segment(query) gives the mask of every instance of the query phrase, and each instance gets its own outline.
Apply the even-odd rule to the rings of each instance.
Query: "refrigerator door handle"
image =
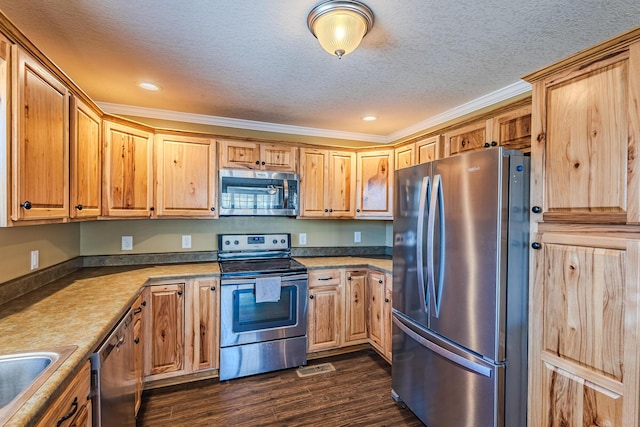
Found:
[[[421,306],[426,314],[428,311],[428,294],[426,290],[428,286],[424,279],[424,257],[423,255],[424,237],[425,210],[427,206],[428,199],[430,199],[431,187],[431,179],[429,175],[422,178],[422,183],[419,202],[419,207],[417,225],[416,256],[417,262],[417,283],[421,302]]]
[[[427,278],[429,293],[433,295],[434,303],[434,309],[432,313],[438,319],[440,312],[440,308],[444,282],[444,274],[445,252],[444,248],[445,236],[444,209],[444,200],[442,184],[442,178],[439,173],[434,176],[433,188],[429,211],[427,235],[428,235],[427,250]],[[437,289],[435,284],[434,253],[436,212],[439,212],[439,239],[438,243],[439,259],[439,267],[438,284]]]
[[[491,378],[492,374],[491,368],[482,365],[469,360],[435,344],[416,333],[408,327],[399,319],[395,316],[393,316],[393,321],[396,325],[400,329],[411,338],[426,348],[460,366],[480,375]]]

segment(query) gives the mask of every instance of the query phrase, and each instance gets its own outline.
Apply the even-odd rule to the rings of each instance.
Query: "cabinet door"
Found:
[[[106,216],[137,217],[151,217],[153,212],[153,143],[152,134],[139,129],[108,121],[104,121],[105,146],[104,157],[104,170],[103,205]]]
[[[184,300],[185,283],[165,285],[154,285],[149,288],[149,314],[148,318],[145,348],[145,367],[148,375],[154,375],[184,370]]]
[[[367,341],[367,309],[366,286],[366,270],[346,271],[345,292],[345,323],[344,344],[352,344]]]
[[[368,295],[368,326],[369,336],[371,343],[380,353],[384,354],[384,309],[385,287],[385,278],[384,274],[377,272],[369,272],[367,279]]]
[[[393,161],[393,150],[382,150],[378,151],[365,152],[357,154],[357,171],[358,175],[357,188],[356,218],[376,218],[385,219],[392,218],[393,190],[393,180],[394,172],[392,167]]]
[[[260,148],[259,144],[245,141],[219,140],[218,144],[220,152],[220,167],[223,168],[250,169],[260,169]]]
[[[144,388],[144,348],[145,340],[144,319],[147,309],[147,296],[148,288],[145,288],[138,296],[132,305],[133,317],[133,326],[134,360],[133,360],[135,384],[135,413],[137,414],[140,408],[141,404],[142,393]]]
[[[390,285],[393,282],[390,276],[386,274],[386,282],[383,315],[383,355],[390,364],[392,360],[392,289]]]
[[[70,124],[71,128],[70,147],[70,218],[84,218],[101,216],[101,196],[102,176],[101,172],[102,160],[102,144],[101,119],[98,113],[75,96],[71,98],[71,111]]]
[[[510,149],[518,149],[526,152],[530,151],[531,145],[531,106],[527,106],[519,109],[501,114],[493,118],[493,139],[500,145]]]
[[[413,143],[396,148],[395,151],[395,168],[396,170],[415,165],[415,155],[416,145]]]
[[[542,180],[541,191],[532,192],[532,204],[542,207],[544,221],[604,222],[609,223],[640,223],[640,193],[639,174],[640,158],[636,155],[637,147],[630,141],[637,141],[640,136],[640,83],[634,76],[640,75],[640,44],[636,43],[630,49],[565,73],[534,83],[533,133],[536,140],[531,149],[536,154],[532,163],[532,180]]]
[[[445,134],[445,157],[476,149],[482,148],[488,139],[487,130],[488,125],[486,121],[482,120],[472,124],[450,131]]]
[[[260,146],[260,160],[261,168],[269,171],[296,172],[297,161],[297,147],[281,144],[272,144],[262,143]]]
[[[12,218],[14,221],[36,219],[66,219],[69,215],[69,92],[63,83],[20,48],[13,46],[14,58],[18,57],[14,67],[13,111],[15,132],[12,145],[14,154]]]
[[[307,342],[308,352],[337,348],[341,345],[342,317],[344,300],[342,295],[343,283],[343,270],[335,269],[327,269],[325,270],[309,270],[309,277],[308,323],[307,332]]]
[[[191,310],[193,318],[193,332],[189,335],[193,337],[193,371],[197,370],[219,368],[219,280],[215,278],[208,279],[198,279],[194,280],[193,287]]]
[[[441,136],[440,135],[432,137],[416,142],[417,160],[417,164],[426,163],[438,159],[440,150],[441,142]]]
[[[328,216],[329,194],[329,152],[326,150],[306,149],[302,148],[300,151],[300,172],[301,188],[300,193],[301,203],[300,216],[310,218]]]
[[[158,216],[169,217],[215,217],[217,212],[215,207],[216,179],[215,141],[211,139],[172,135],[156,135],[155,140],[156,172],[156,211]]]
[[[355,215],[356,173],[356,158],[355,153],[334,151],[329,151],[329,182],[328,186],[329,214],[330,217],[344,217],[353,218]]]
[[[638,255],[640,244],[634,241],[591,234],[569,235],[546,233],[535,238],[542,244],[541,249],[535,252],[532,282],[538,284],[531,289],[530,339],[529,344],[531,364],[530,374],[529,425],[547,425],[548,419],[553,421],[548,425],[580,425],[588,420],[598,425],[635,425],[639,412],[636,396],[639,365],[637,355],[638,350],[637,333],[639,318],[637,296],[640,279]],[[613,424],[607,424],[606,420],[612,420]]]

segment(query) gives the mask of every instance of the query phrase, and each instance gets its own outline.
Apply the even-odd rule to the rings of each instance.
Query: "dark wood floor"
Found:
[[[408,409],[400,408],[390,396],[391,384],[391,367],[371,349],[355,353],[310,361],[309,366],[330,361],[337,370],[299,379],[294,369],[275,372],[237,379],[220,383],[217,379],[207,380],[145,392],[137,423],[138,427],[151,426],[380,426],[424,426]]]

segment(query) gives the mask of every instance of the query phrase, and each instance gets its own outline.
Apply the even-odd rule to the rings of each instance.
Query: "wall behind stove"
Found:
[[[205,251],[217,250],[217,234],[236,233],[292,233],[292,247],[344,247],[367,246],[391,246],[390,221],[348,220],[301,220],[283,217],[225,217],[214,220],[158,220],[95,221],[81,223],[80,240],[80,254],[84,256],[102,255]],[[121,237],[124,235],[133,236],[133,251],[121,251]],[[181,249],[182,235],[191,235],[192,243],[191,249]],[[307,233],[307,245],[298,245],[299,233]],[[354,244],[354,231],[361,231],[362,241]]]

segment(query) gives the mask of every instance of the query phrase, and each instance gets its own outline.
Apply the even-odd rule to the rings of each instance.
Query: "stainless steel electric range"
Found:
[[[282,369],[306,365],[306,336],[308,281],[307,270],[303,265],[291,258],[291,235],[281,234],[227,234],[218,236],[219,244],[218,260],[221,272],[221,320],[220,381]]]

